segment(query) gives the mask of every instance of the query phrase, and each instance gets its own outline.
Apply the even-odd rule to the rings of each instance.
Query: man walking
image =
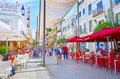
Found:
[[[66,45],[62,45],[64,46],[62,47],[64,59],[68,59],[68,47]]]

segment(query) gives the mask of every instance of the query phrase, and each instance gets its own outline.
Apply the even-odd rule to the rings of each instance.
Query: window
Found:
[[[80,24],[79,29],[79,33],[82,34],[82,26]]]
[[[85,33],[84,32],[84,25],[82,25],[81,28],[81,34]]]
[[[98,4],[97,2],[97,12],[101,12],[99,11],[103,10],[103,5],[101,0]]]
[[[29,16],[27,19],[28,20],[30,20]]]
[[[76,15],[76,19],[78,19],[78,15]]]
[[[67,29],[67,27],[65,27],[65,32]]]
[[[70,26],[68,24],[68,29],[70,29]]]
[[[84,22],[83,29],[83,33],[86,33],[86,24]]]
[[[105,20],[101,20],[100,22],[99,20],[99,24],[103,23],[104,21]]]
[[[71,25],[73,28],[74,24],[74,19],[71,19]]]
[[[115,4],[116,4],[120,3],[120,0],[115,0]]]
[[[92,5],[90,3],[88,6],[88,14],[90,15],[92,12]]]
[[[63,26],[63,31],[65,31],[65,28]]]
[[[84,22],[84,33],[86,33],[86,24]]]
[[[81,10],[78,15],[78,17],[81,17]]]
[[[83,10],[83,16],[85,13],[85,7]]]
[[[76,15],[76,19],[79,19],[77,18],[81,17],[81,11]]]
[[[92,32],[92,20],[90,20],[89,23],[89,32]]]
[[[117,18],[116,18],[118,23],[120,24],[120,13],[116,14]]]
[[[28,25],[27,23],[27,27],[30,27],[29,23]]]

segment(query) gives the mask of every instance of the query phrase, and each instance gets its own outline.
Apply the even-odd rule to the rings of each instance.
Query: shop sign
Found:
[[[16,27],[12,26],[10,26],[10,28],[12,31],[16,31]]]
[[[15,4],[5,3],[0,3],[0,10],[7,11],[17,11],[19,7],[19,4]]]

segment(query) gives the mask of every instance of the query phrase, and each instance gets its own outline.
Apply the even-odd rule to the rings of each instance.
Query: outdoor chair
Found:
[[[0,61],[0,78],[6,78],[4,79],[9,78],[10,79],[11,67],[10,65],[11,63],[10,59],[9,61]]]
[[[120,57],[118,57],[116,63],[116,73],[117,75],[120,71]]]

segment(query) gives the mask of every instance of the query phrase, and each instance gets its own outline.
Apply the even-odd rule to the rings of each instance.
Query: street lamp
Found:
[[[24,5],[22,5],[21,9],[21,13],[23,17],[25,14],[25,10]]]
[[[44,9],[43,18],[43,49],[44,47],[43,54],[43,66],[45,66],[45,32],[46,20],[46,0],[44,0],[44,4],[43,11]]]

